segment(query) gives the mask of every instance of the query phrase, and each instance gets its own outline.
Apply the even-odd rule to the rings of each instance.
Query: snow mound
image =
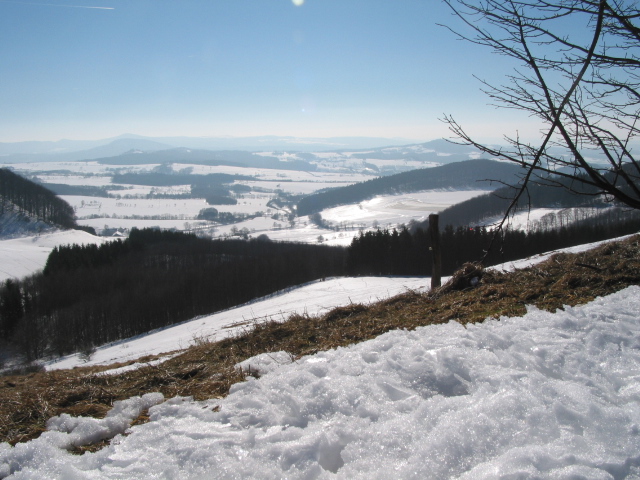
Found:
[[[235,385],[227,399],[200,402],[178,397],[150,408],[150,423],[130,428],[130,432],[99,452],[76,456],[67,453],[59,436],[70,434],[50,431],[34,441],[12,447],[0,444],[0,478],[12,472],[11,479],[208,479],[212,478],[309,479],[499,479],[640,479],[640,287],[635,286],[588,304],[552,313],[530,308],[525,316],[463,327],[455,322],[408,331],[393,331],[367,342],[306,357],[285,366],[273,361],[267,375]],[[264,354],[247,362],[252,365],[269,365]],[[58,418],[51,425],[64,430],[66,419]]]
[[[47,423],[47,427],[50,432],[62,433],[63,435],[52,433],[46,434],[55,438],[56,446],[64,449],[95,443],[104,439],[111,438],[118,434],[124,433],[132,421],[136,418],[146,409],[163,401],[165,397],[160,393],[151,393],[138,397],[133,397],[127,400],[115,402],[113,407],[103,419],[99,419],[88,417],[75,417],[65,414],[51,418]]]
[[[102,420],[89,417],[75,417],[65,414],[51,418],[47,423],[48,431],[42,434],[38,441],[21,444],[13,448],[11,459],[0,465],[0,477],[2,478],[17,470],[21,470],[20,465],[34,461],[41,455],[48,455],[54,458],[59,457],[61,450],[67,450],[72,448],[95,443],[105,439],[110,439],[125,432],[133,421],[145,410],[162,402],[164,398],[161,393],[151,393],[138,397],[133,397],[124,401],[116,401],[111,411]],[[7,451],[8,443],[0,444],[0,458],[4,457],[3,453]],[[77,478],[76,476],[67,477],[65,472],[73,470],[62,468],[60,478]],[[22,471],[17,476],[24,478],[25,473],[29,477],[28,472]]]
[[[293,357],[289,353],[282,351],[274,352],[260,354],[237,364],[236,367],[241,370],[246,374],[259,377],[276,370],[281,366],[289,364],[293,362]]]

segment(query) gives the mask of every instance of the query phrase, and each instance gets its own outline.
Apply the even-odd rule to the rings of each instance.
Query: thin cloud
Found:
[[[19,4],[24,5],[29,5],[44,6],[53,7],[76,8],[95,9],[106,10],[115,10],[115,7],[87,6],[77,5],[55,4],[44,3],[26,2],[22,2],[7,0],[0,0],[0,2],[7,3]]]

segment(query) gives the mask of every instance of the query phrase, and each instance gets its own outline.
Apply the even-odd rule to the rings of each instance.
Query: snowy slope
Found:
[[[364,277],[327,279],[323,282],[316,282],[290,289],[269,297],[255,300],[248,304],[210,315],[201,317],[158,331],[98,348],[95,354],[87,361],[76,354],[57,359],[46,366],[48,370],[94,365],[104,365],[134,360],[147,355],[156,355],[186,348],[193,343],[202,339],[219,340],[247,328],[254,321],[269,319],[283,320],[293,313],[314,315],[323,313],[335,307],[358,303],[366,304],[384,299],[409,290],[424,291],[430,289],[430,278],[420,277],[393,277]],[[514,262],[498,265],[492,268],[507,271],[528,266],[543,261],[559,251],[576,253],[590,249],[608,241],[603,241],[559,250]]]
[[[608,297],[552,314],[531,308],[525,316],[463,327],[455,322],[408,331],[393,331],[367,342],[303,358],[286,366],[287,354],[264,355],[249,361],[255,369],[266,365],[264,376],[235,385],[227,398],[196,403],[187,398],[162,399],[158,393],[117,403],[105,420],[75,418],[65,415],[51,419],[48,431],[36,440],[14,447],[0,444],[0,476],[12,479],[225,479],[229,478],[286,479],[636,479],[640,477],[640,287],[634,286]],[[64,448],[124,431],[132,418],[149,405],[150,423],[129,428],[127,437],[119,435],[104,450],[79,456],[67,453]]]
[[[422,277],[358,277],[327,279],[284,291],[264,299],[258,299],[246,305],[211,315],[201,317],[158,331],[99,348],[89,362],[84,362],[77,354],[64,357],[47,365],[47,369],[71,368],[82,365],[98,365],[129,361],[147,355],[153,355],[186,348],[196,341],[204,339],[219,340],[248,328],[254,321],[262,321],[268,319],[283,320],[293,313],[314,315],[323,313],[335,307],[355,303],[369,304],[410,290],[424,290],[430,286],[430,279]]]
[[[76,244],[82,245],[91,243],[100,244],[112,240],[108,238],[94,236],[86,232],[77,230],[66,230],[32,236],[10,239],[0,240],[0,282],[10,278],[21,278],[32,274],[44,268],[47,258],[54,247],[63,245]]]

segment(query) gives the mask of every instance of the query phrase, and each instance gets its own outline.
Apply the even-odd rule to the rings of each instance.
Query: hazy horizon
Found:
[[[369,136],[364,135],[352,136],[348,135],[319,137],[311,136],[279,135],[272,135],[268,134],[260,135],[174,135],[170,134],[155,136],[126,132],[119,135],[87,138],[76,138],[68,137],[42,140],[38,139],[29,139],[13,141],[0,141],[2,144],[15,143],[40,142],[52,142],[52,143],[69,141],[74,142],[87,142],[126,139],[128,138],[153,139],[185,138],[200,139],[219,139],[240,140],[245,139],[276,138],[274,139],[284,138],[296,140],[321,140],[344,139],[359,139],[390,140],[411,143],[426,143],[442,138],[414,139],[399,137]]]

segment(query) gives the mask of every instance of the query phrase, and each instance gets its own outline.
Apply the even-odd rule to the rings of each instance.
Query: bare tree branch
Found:
[[[443,0],[462,23],[463,30],[445,26],[460,39],[489,48],[494,52],[515,60],[514,73],[506,74],[507,85],[497,85],[481,80],[483,91],[499,107],[523,111],[541,120],[547,127],[539,145],[528,144],[517,137],[504,136],[507,147],[495,148],[474,140],[450,114],[442,118],[455,136],[455,142],[473,146],[491,157],[510,161],[523,167],[523,175],[518,185],[514,187],[515,195],[496,228],[496,236],[502,231],[513,210],[519,206],[527,192],[528,182],[541,180],[584,195],[587,187],[593,187],[588,195],[601,195],[636,209],[640,209],[640,163],[634,155],[633,144],[640,133],[638,122],[640,111],[640,13],[636,0]],[[584,25],[584,30],[573,36],[562,26],[568,23]],[[590,38],[585,42],[583,31],[590,31]]]

